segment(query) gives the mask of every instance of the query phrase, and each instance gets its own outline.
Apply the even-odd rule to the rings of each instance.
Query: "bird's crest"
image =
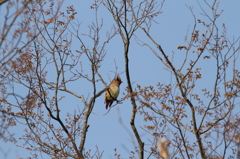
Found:
[[[122,82],[122,81],[119,75],[117,75],[114,79],[113,81],[117,81],[120,85]]]

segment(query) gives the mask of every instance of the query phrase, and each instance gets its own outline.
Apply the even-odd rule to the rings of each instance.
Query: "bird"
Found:
[[[111,83],[105,93],[104,96],[106,107],[107,110],[109,106],[110,108],[112,104],[116,99],[117,101],[118,94],[119,96],[120,89],[120,85],[122,82],[120,76],[118,75],[117,77],[113,79]]]

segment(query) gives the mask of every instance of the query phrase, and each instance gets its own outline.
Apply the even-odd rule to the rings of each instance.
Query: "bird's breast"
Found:
[[[106,95],[107,99],[111,100],[113,98],[111,97],[116,98],[114,100],[118,97],[120,89],[119,91],[119,87],[115,86],[113,86],[111,87],[110,88],[106,93]],[[109,95],[110,92],[111,95]]]

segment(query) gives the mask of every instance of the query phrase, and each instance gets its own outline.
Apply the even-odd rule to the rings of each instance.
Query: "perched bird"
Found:
[[[114,79],[113,80],[109,86],[109,87],[106,91],[104,95],[104,96],[106,107],[107,110],[109,106],[110,108],[112,104],[116,99],[117,101],[117,98],[119,94],[120,89],[120,85],[122,82],[120,76],[118,76]]]

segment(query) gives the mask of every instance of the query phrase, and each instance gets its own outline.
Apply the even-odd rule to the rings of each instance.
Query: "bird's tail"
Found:
[[[112,107],[111,106],[113,102],[114,101],[106,101],[106,109],[108,109],[108,107]]]
[[[109,102],[106,102],[106,111],[108,108]]]

